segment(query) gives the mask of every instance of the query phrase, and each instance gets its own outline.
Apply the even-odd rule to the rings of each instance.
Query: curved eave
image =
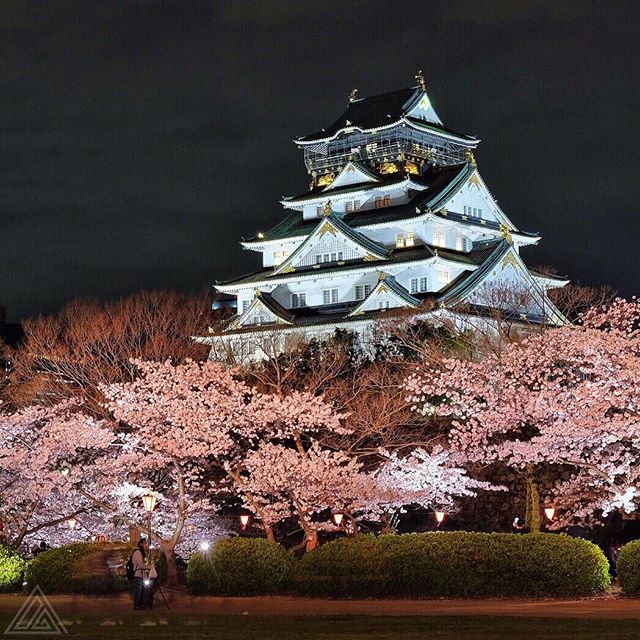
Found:
[[[406,125],[417,130],[426,130],[437,135],[460,143],[467,146],[477,146],[480,141],[477,137],[457,133],[440,127],[434,123],[423,122],[416,118],[409,118],[404,115],[390,123],[376,127],[369,128],[365,128],[354,125],[345,126],[339,129],[332,135],[321,137],[309,137],[312,136],[321,136],[320,132],[299,138],[294,138],[293,142],[301,147],[316,144],[323,142],[328,143],[335,140],[341,135],[347,133],[359,132],[365,134],[369,134],[387,130],[396,127]]]
[[[313,204],[315,202],[326,203],[327,199],[337,199],[343,195],[347,195],[351,196],[370,193],[376,189],[385,190],[401,188],[406,186],[418,190],[426,190],[425,186],[414,182],[411,178],[409,174],[402,174],[397,180],[392,182],[374,182],[355,185],[352,187],[342,187],[333,192],[322,191],[317,193],[283,198],[279,203],[285,208],[294,210],[297,206]]]
[[[355,264],[337,268],[317,269],[310,269],[291,272],[284,274],[277,274],[273,271],[265,272],[263,278],[249,281],[264,272],[257,272],[229,282],[217,283],[213,286],[218,292],[233,294],[238,291],[249,289],[253,290],[265,287],[273,288],[292,281],[303,281],[307,279],[315,279],[340,275],[379,272],[383,270],[388,271],[394,268],[402,269],[408,265],[422,265],[427,266],[435,263],[448,265],[468,271],[475,271],[482,266],[466,261],[458,261],[439,254],[434,254],[417,260],[397,261],[359,262]]]

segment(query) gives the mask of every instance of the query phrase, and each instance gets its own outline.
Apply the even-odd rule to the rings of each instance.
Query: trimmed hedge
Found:
[[[100,594],[116,593],[128,589],[128,583],[122,569],[116,575],[110,570],[108,564],[109,560],[125,563],[126,550],[110,545],[90,543],[92,544],[71,544],[48,550],[39,554],[28,564],[25,575],[29,591],[37,584],[46,594],[65,593],[77,593]]]
[[[13,550],[4,546],[0,546],[0,592],[20,591],[22,588],[22,580],[24,571],[27,564],[25,560]]]
[[[210,551],[194,554],[190,559],[187,570],[187,584],[192,593],[199,595],[214,595],[237,596],[272,594],[281,592],[288,582],[294,561],[290,553],[281,546],[256,538],[229,538],[217,542]]]
[[[616,568],[617,572],[618,581],[625,595],[635,597],[640,596],[640,540],[628,543],[621,548]]]
[[[482,596],[584,596],[602,593],[610,584],[607,559],[599,548],[586,540],[551,534],[529,534],[525,535],[458,532],[437,532],[373,537],[343,538],[324,545],[303,557],[297,565],[292,581],[292,591],[297,595],[333,597],[456,597]]]

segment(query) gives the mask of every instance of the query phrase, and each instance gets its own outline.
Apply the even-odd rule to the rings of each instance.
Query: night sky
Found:
[[[330,124],[344,110],[351,87],[358,87],[360,97],[413,85],[415,72],[422,67],[432,101],[447,126],[482,138],[477,154],[481,174],[504,210],[518,227],[543,234],[541,247],[522,251],[529,265],[555,265],[560,273],[586,284],[610,284],[626,295],[640,292],[638,240],[640,233],[640,8],[637,2],[495,2],[263,1],[259,2],[65,1],[0,2],[0,200],[2,235],[0,300],[14,320],[42,311],[54,311],[74,296],[112,298],[146,287],[196,291],[215,281],[255,270],[259,255],[242,251],[237,242],[271,226],[281,218],[280,196],[304,193],[309,183],[300,152],[290,140]]]

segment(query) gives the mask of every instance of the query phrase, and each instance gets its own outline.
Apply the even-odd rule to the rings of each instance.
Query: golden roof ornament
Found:
[[[357,88],[353,88],[350,93],[348,97],[349,102],[353,102],[357,99],[356,95],[358,91],[358,89]]]
[[[422,70],[419,70],[417,74],[414,76],[419,86],[422,91],[426,91],[426,85],[424,77]]]
[[[477,163],[474,155],[472,151],[468,150],[466,150],[465,154],[467,161],[472,165],[470,166],[476,167]]]
[[[381,281],[385,281],[386,279],[386,273],[384,272],[380,272],[378,280]]]
[[[513,244],[513,239],[509,229],[506,225],[502,224],[500,224],[500,231],[504,238],[508,243],[509,244]]]
[[[323,210],[323,217],[327,217],[331,215],[333,211],[332,206],[331,200],[328,200]]]

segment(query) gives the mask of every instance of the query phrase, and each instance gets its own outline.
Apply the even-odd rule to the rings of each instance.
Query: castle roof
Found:
[[[368,261],[366,264],[367,268],[385,270],[394,263],[405,263],[429,259],[437,257],[450,262],[468,265],[474,269],[478,267],[493,251],[497,246],[503,243],[502,239],[491,241],[476,243],[470,252],[466,252],[444,249],[427,244],[406,248],[399,248],[389,251],[385,260]],[[218,283],[217,286],[224,287],[252,284],[273,280],[280,275],[278,272],[279,266],[262,269],[236,279]],[[315,274],[332,274],[355,269],[362,270],[363,266],[360,261],[345,261],[344,263],[329,267],[323,267],[320,272],[312,266],[297,268],[294,273],[298,275]],[[280,276],[289,280],[296,277],[289,273]]]
[[[343,130],[355,128],[365,131],[369,131],[394,124],[399,122],[404,118],[426,97],[426,92],[419,86],[403,89],[352,100],[342,115],[330,126],[314,133],[296,138],[295,142],[304,144],[333,138]],[[427,123],[415,118],[410,118],[421,126],[425,125],[430,129],[455,136],[464,140],[477,141],[476,137],[458,133],[445,127],[433,111],[432,121]]]
[[[453,220],[466,226],[499,230],[500,223],[487,220],[473,220],[459,214],[440,210],[455,190],[469,178],[476,168],[470,163],[442,167],[430,167],[423,176],[411,176],[412,181],[424,185],[425,189],[417,193],[409,203],[377,209],[362,210],[345,214],[341,218],[344,223],[354,228],[371,225],[398,222],[418,217],[430,209],[433,214],[444,219]],[[244,241],[244,245],[307,236],[317,227],[318,219],[304,219],[303,212],[295,211],[290,213],[272,228],[259,236]],[[537,237],[536,233],[517,231],[520,236]],[[375,185],[397,183],[397,177]],[[339,190],[335,190],[331,194],[332,198]]]

